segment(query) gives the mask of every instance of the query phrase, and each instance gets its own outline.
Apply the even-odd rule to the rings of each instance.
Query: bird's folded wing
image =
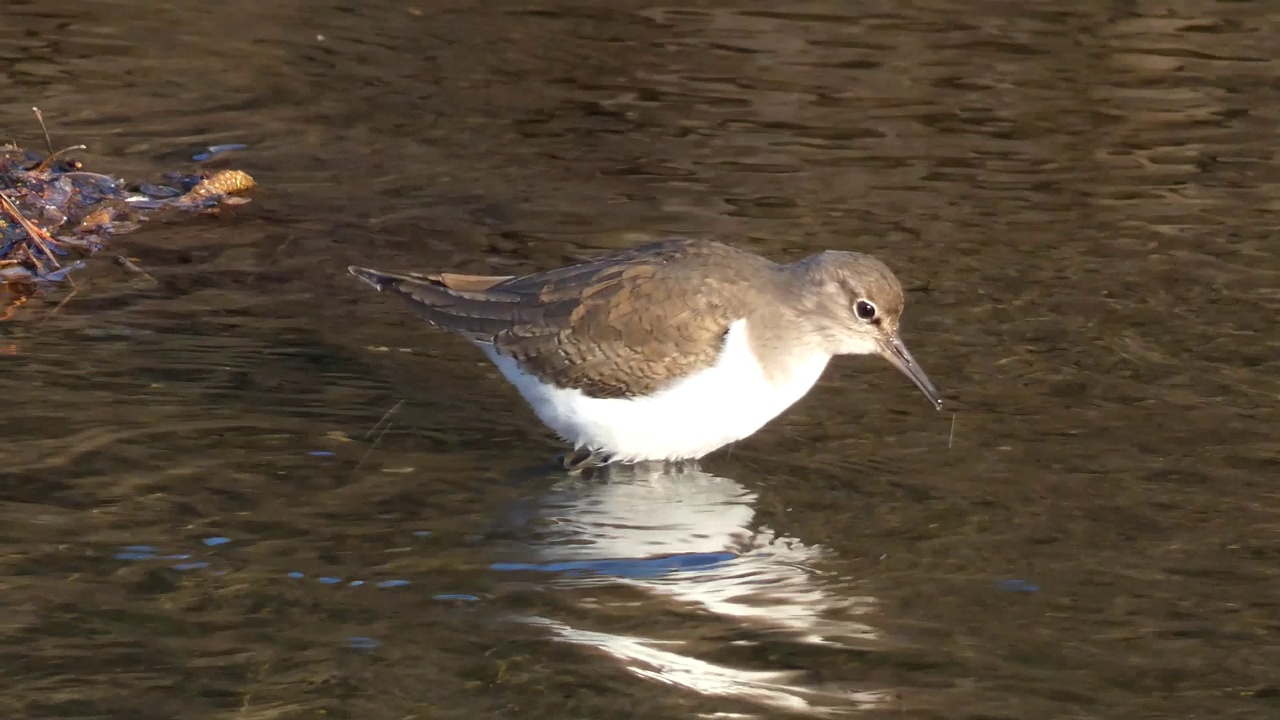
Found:
[[[596,260],[522,277],[473,276],[452,274],[400,275],[352,267],[352,273],[381,290],[394,290],[432,324],[493,346],[501,354],[515,359],[527,373],[564,387],[576,388],[593,397],[623,397],[647,394],[715,363],[729,325],[747,314],[748,293],[741,292],[750,282],[738,255],[736,264],[723,262],[728,248],[691,241],[668,241],[620,252]]]
[[[531,276],[494,288],[503,294],[518,289],[523,299],[515,305],[510,326],[492,339],[497,351],[518,361],[525,371],[561,386],[577,388],[594,397],[622,397],[652,393],[675,380],[712,365],[722,349],[725,332],[741,312],[713,287],[722,281],[686,263],[671,268],[651,262],[612,263],[558,277]]]

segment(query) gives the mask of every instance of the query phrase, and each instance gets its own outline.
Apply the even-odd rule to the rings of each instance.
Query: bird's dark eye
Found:
[[[870,321],[874,320],[877,314],[877,309],[875,305],[869,301],[865,300],[858,300],[855,304],[855,312],[858,318],[865,321]]]

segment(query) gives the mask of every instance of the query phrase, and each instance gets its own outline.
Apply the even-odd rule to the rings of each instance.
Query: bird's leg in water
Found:
[[[586,448],[579,448],[559,455],[553,460],[556,467],[567,472],[574,472],[604,464],[607,460],[604,455]]]

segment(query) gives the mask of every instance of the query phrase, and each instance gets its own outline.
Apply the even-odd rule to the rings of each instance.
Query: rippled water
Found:
[[[246,169],[260,182],[254,203],[220,218],[153,224],[118,241],[159,283],[141,285],[104,258],[68,302],[52,293],[0,326],[0,368],[9,400],[0,427],[0,575],[6,718],[790,717],[852,713],[898,718],[1264,718],[1280,716],[1280,411],[1277,125],[1280,121],[1280,11],[1265,2],[982,3],[706,2],[664,7],[637,1],[154,4],[48,0],[10,3],[0,24],[0,129],[31,148],[42,142],[29,107],[41,107],[58,144],[86,143],[89,168],[139,180],[188,167],[207,144],[247,143],[208,165]],[[878,359],[837,360],[813,394],[756,436],[687,470],[570,478],[540,469],[558,447],[478,353],[359,286],[342,270],[349,265],[519,273],[677,232],[722,238],[781,259],[828,247],[869,250],[893,266],[911,290],[905,337],[957,410],[939,415]]]

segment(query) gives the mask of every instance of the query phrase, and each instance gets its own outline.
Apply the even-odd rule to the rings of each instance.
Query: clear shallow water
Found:
[[[0,572],[6,593],[3,709],[9,717],[710,717],[723,712],[774,718],[844,711],[884,717],[1267,717],[1278,713],[1277,343],[1276,35],[1280,18],[1266,3],[988,4],[703,3],[667,9],[643,3],[244,4],[185,7],[45,2],[8,8],[0,32],[0,128],[30,147],[41,143],[29,106],[40,105],[58,144],[88,144],[87,166],[138,180],[181,167],[209,143],[249,144],[211,163],[251,171],[262,190],[230,217],[151,226],[119,242],[160,284],[135,285],[105,259],[57,313],[55,296],[0,327],[8,411],[0,421]],[[558,448],[476,352],[356,285],[342,270],[350,262],[413,269],[526,271],[673,232],[718,236],[782,258],[832,246],[877,253],[912,287],[906,332],[913,350],[958,409],[954,427],[877,359],[838,360],[812,396],[756,436],[683,475],[617,477],[584,484],[536,469]]]

